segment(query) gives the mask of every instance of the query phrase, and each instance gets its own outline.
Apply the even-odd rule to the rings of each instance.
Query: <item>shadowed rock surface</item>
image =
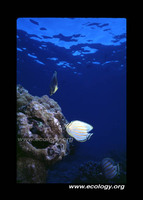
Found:
[[[65,129],[65,125],[67,121],[62,113],[60,106],[52,99],[45,95],[41,97],[35,96],[30,95],[27,90],[24,89],[21,85],[17,85],[17,182],[30,182],[34,183],[45,182],[46,173],[46,169],[53,164],[58,161],[62,159],[68,153],[69,147],[68,136]]]

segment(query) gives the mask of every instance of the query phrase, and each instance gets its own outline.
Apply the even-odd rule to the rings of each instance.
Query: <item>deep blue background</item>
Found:
[[[91,131],[94,133],[90,140],[83,143],[81,143],[74,141],[75,145],[77,146],[74,157],[74,161],[93,159],[103,158],[111,152],[119,154],[126,151],[126,43],[122,41],[120,45],[107,45],[93,43],[93,44],[84,43],[84,44],[73,45],[70,49],[63,48],[49,42],[42,42],[35,39],[31,39],[31,35],[25,31],[17,28],[17,33],[18,37],[17,42],[17,48],[27,48],[21,51],[17,51],[17,83],[20,84],[30,92],[33,95],[41,96],[46,94],[49,95],[49,86],[52,75],[55,70],[57,71],[58,75],[59,89],[52,97],[60,106],[64,115],[68,121],[79,120],[84,121],[90,124],[95,128]],[[56,61],[47,60],[46,57],[58,57],[59,60],[65,60],[68,62],[73,64],[76,68],[77,73],[83,73],[78,75],[71,73],[71,69],[58,67]],[[78,50],[84,46],[88,46],[92,48],[98,49],[98,52],[91,54],[85,54],[85,60],[81,60],[81,56],[72,56],[71,52],[74,50]],[[45,66],[38,63],[28,56],[28,52],[30,54],[36,55],[41,62],[45,63]],[[96,61],[101,63],[99,66],[88,62],[96,57]],[[69,38],[58,35],[60,39],[65,41]],[[113,61],[117,60],[120,62],[113,62],[103,65],[101,65],[107,61]],[[38,47],[42,44],[46,45],[46,49],[41,49]],[[123,36],[116,38],[118,42]],[[76,64],[79,60],[82,64]],[[117,53],[112,54],[113,51]]]

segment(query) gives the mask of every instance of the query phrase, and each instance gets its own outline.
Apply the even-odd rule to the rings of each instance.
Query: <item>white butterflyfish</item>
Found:
[[[69,135],[75,139],[80,142],[84,142],[90,139],[90,137],[94,134],[92,133],[87,133],[93,129],[93,128],[90,124],[80,121],[76,120],[74,121],[73,121],[66,125],[66,130]]]

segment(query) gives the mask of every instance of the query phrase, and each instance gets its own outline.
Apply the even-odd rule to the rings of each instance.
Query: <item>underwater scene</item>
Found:
[[[55,18],[32,18],[28,17],[16,19],[16,28],[17,63],[16,72],[17,118],[17,133],[16,137],[17,141],[17,183],[43,183],[47,184],[62,183],[70,184],[99,183],[126,184],[126,78],[126,28],[127,22],[126,18]]]

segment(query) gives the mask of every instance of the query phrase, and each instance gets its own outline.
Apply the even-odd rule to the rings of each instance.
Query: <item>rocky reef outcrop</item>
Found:
[[[33,96],[25,89],[21,85],[17,85],[17,181],[23,183],[38,183],[45,182],[46,178],[46,171],[47,167],[62,159],[66,155],[69,148],[68,136],[65,129],[65,125],[67,121],[62,113],[61,109],[57,102],[45,95],[41,97]]]
[[[120,169],[119,174],[112,179],[113,180],[108,179],[104,176],[103,171],[101,166],[101,162],[97,161],[90,160],[86,162],[85,162],[79,166],[78,172],[76,177],[75,178],[73,182],[76,183],[126,183],[126,169],[123,162],[119,162]]]
[[[119,174],[112,179],[107,179],[104,174],[103,171],[101,164],[101,160],[95,161],[97,160],[89,160],[81,162],[82,161],[77,162],[76,159],[74,162],[74,159],[71,159],[72,155],[69,160],[68,156],[66,159],[65,157],[65,162],[60,162],[53,166],[49,171],[47,182],[48,183],[59,183],[78,184],[102,184],[100,183],[107,184],[111,184],[109,183],[116,184],[125,184],[126,182],[126,168],[124,160],[118,160],[119,166],[120,167]]]

